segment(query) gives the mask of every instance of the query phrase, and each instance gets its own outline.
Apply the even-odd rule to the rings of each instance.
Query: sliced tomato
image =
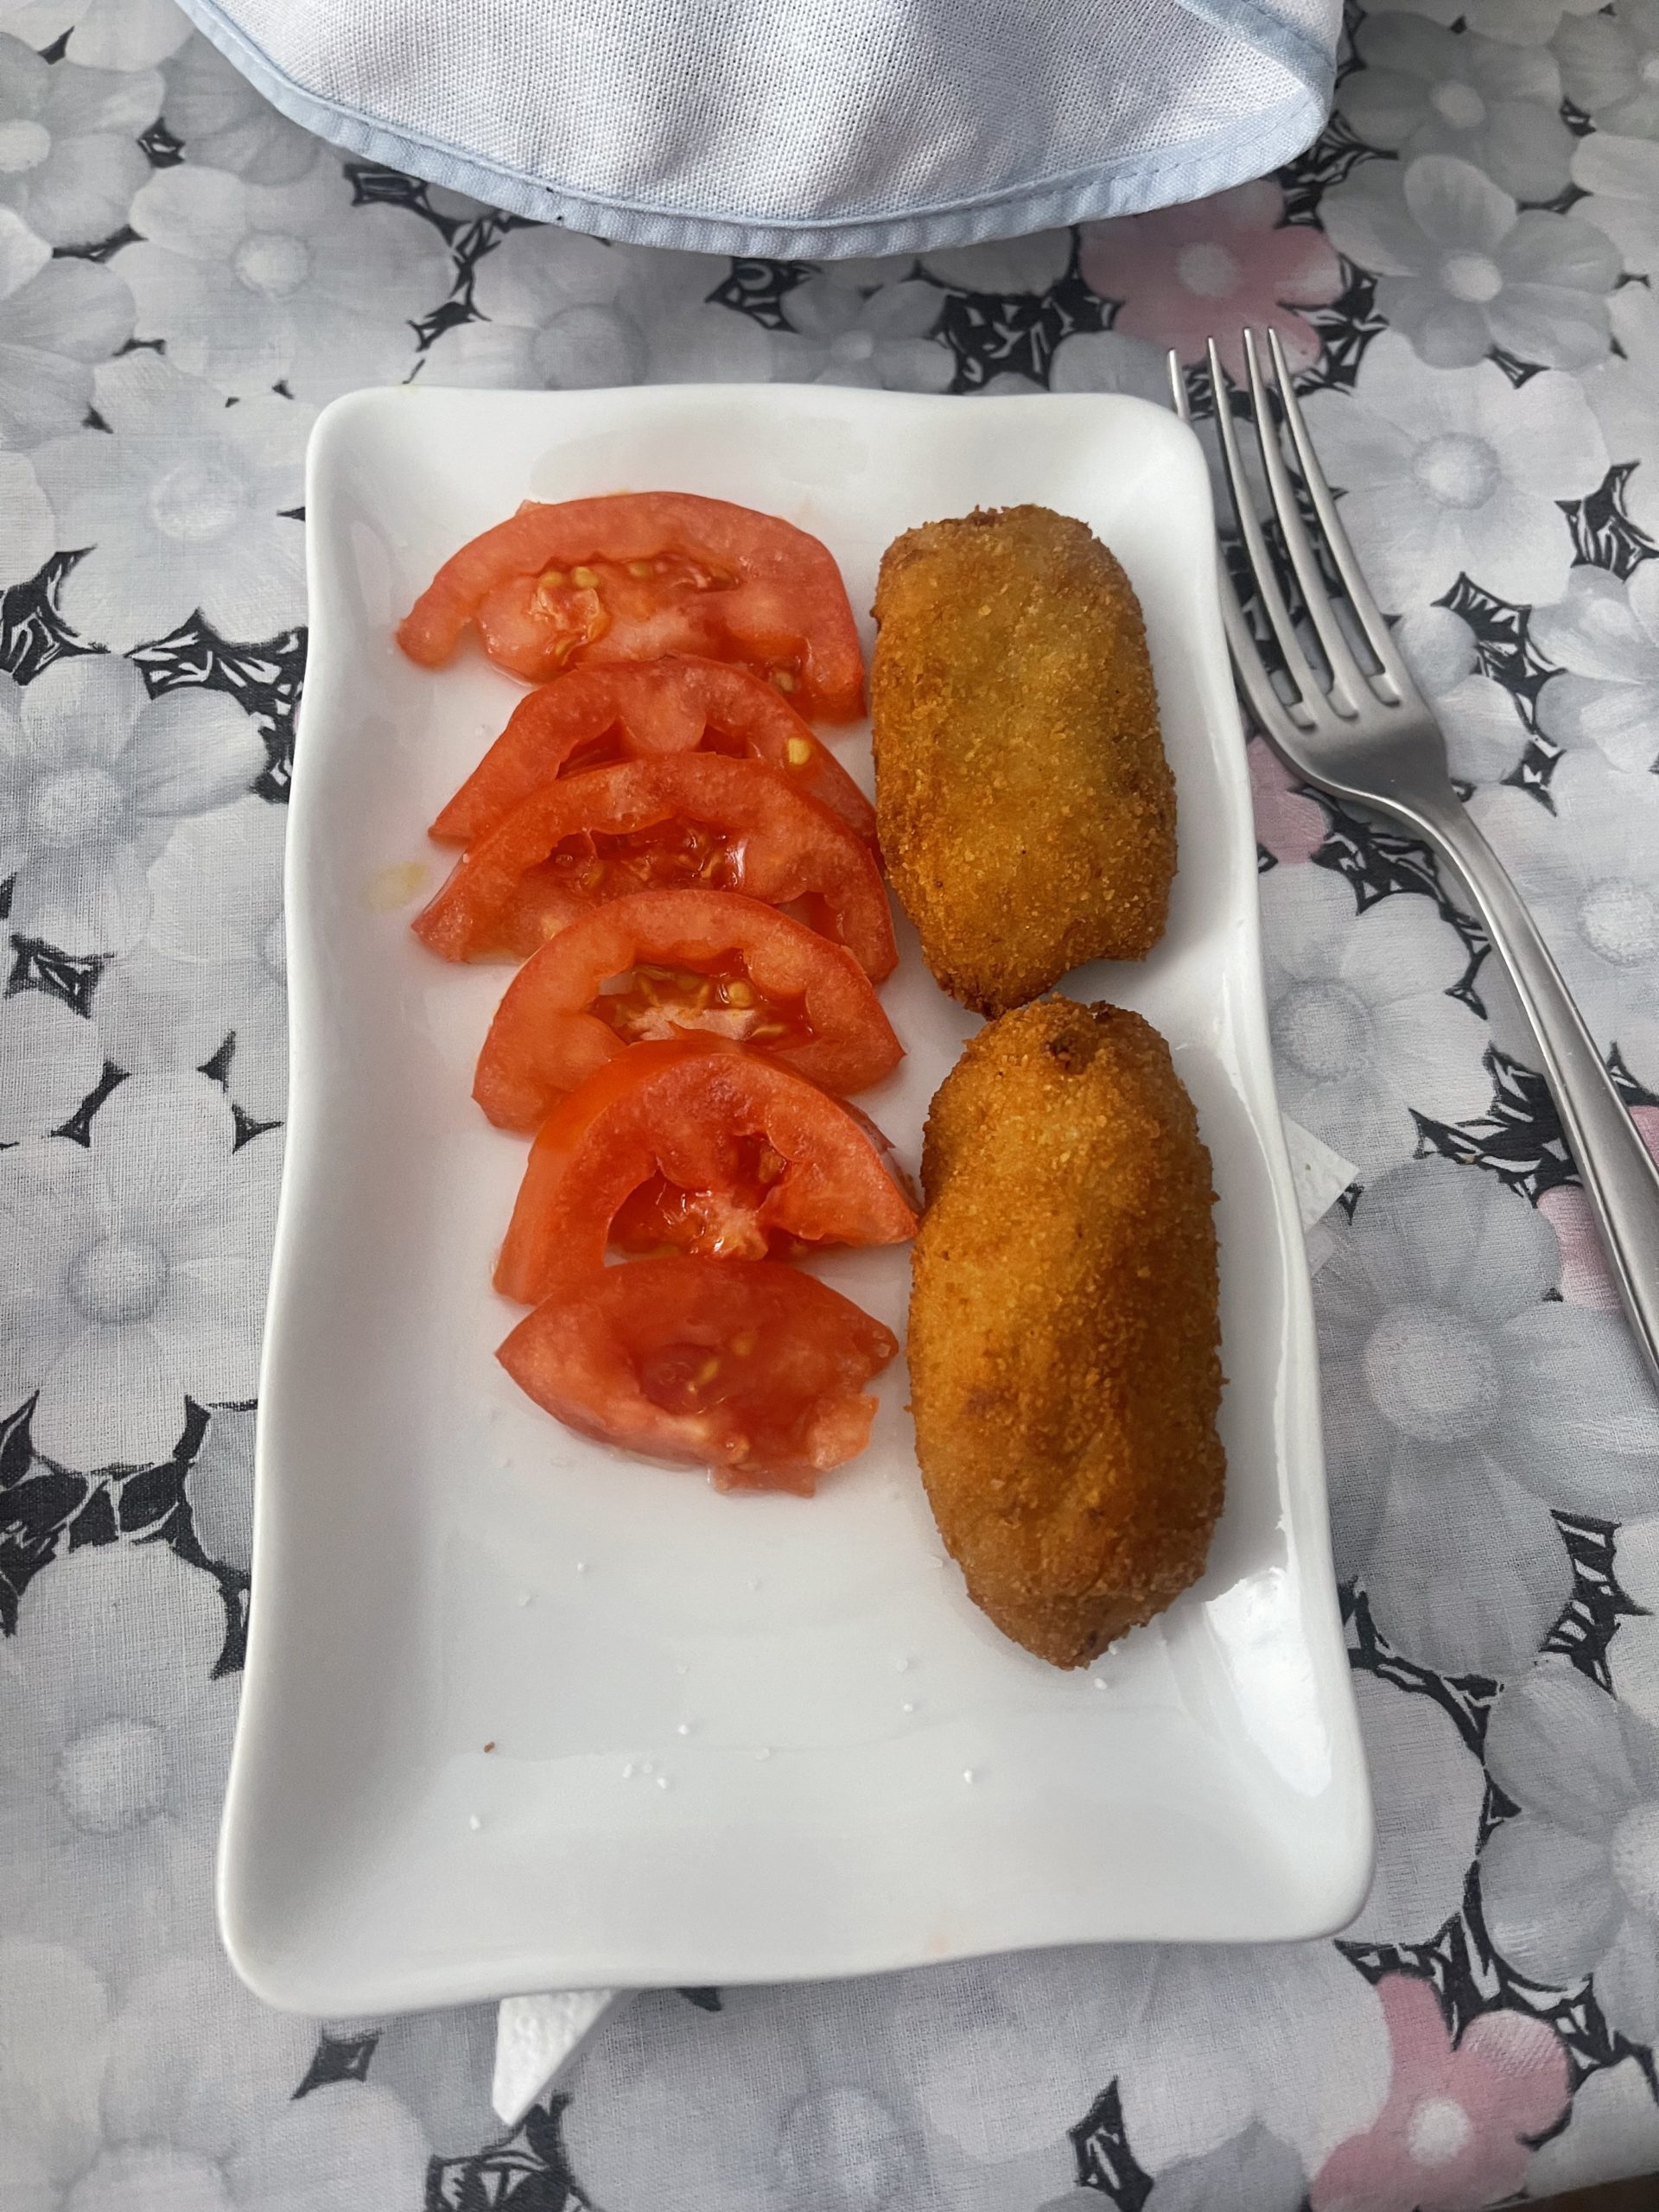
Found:
[[[735,893],[685,889],[639,893],[592,910],[542,946],[512,980],[498,1009],[478,1062],[473,1095],[491,1121],[502,1128],[534,1130],[555,1104],[594,1071],[637,1043],[707,1034],[761,1052],[828,1090],[845,1095],[880,1080],[902,1058],[902,1049],[869,982],[850,954],[789,916]]]
[[[825,1243],[862,1245],[901,1243],[915,1233],[915,1214],[878,1131],[843,1104],[786,1069],[733,1048],[709,1050],[707,1043],[641,1044],[601,1067],[549,1115],[535,1141],[495,1274],[496,1288],[522,1304],[534,1304],[602,1265],[609,1244],[650,1251],[666,1247],[713,1258],[760,1259]]]
[[[849,773],[776,690],[742,668],[683,657],[639,664],[594,665],[572,669],[526,695],[479,766],[435,819],[429,834],[438,842],[469,845],[487,834],[524,798],[556,777],[621,760],[707,750],[761,760],[785,772],[796,788],[826,805],[868,842],[874,838],[874,808]]]
[[[449,659],[470,623],[496,663],[531,681],[543,681],[576,661],[641,661],[683,652],[749,665],[794,699],[805,715],[835,723],[856,720],[863,710],[863,668],[854,618],[835,559],[820,542],[779,518],[721,500],[674,492],[617,494],[554,504],[524,503],[512,518],[471,541],[446,563],[399,627],[398,641],[410,658],[433,667]]]
[[[863,1387],[894,1357],[898,1342],[891,1331],[817,1279],[773,1262],[719,1261],[677,1256],[605,1268],[569,1294],[548,1299],[513,1329],[497,1355],[514,1380],[543,1408],[577,1432],[650,1457],[708,1466],[717,1487],[811,1493],[820,1475],[854,1457],[867,1444],[876,1402]]]
[[[771,906],[799,907],[806,922],[846,948],[873,979],[887,976],[897,962],[892,918],[880,875],[868,848],[836,817],[762,763],[700,753],[625,762],[563,778],[534,791],[459,861],[448,880],[412,925],[430,950],[459,962],[504,954],[521,958],[595,904],[645,889],[696,885],[739,891]]]

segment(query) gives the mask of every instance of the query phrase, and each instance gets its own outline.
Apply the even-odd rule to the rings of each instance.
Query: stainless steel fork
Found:
[[[1255,508],[1215,341],[1207,349],[1222,454],[1245,555],[1293,696],[1282,697],[1262,661],[1224,562],[1219,563],[1222,616],[1239,687],[1256,725],[1289,768],[1309,785],[1405,827],[1459,872],[1534,1031],[1547,1081],[1611,1262],[1622,1302],[1656,1381],[1659,1377],[1659,1173],[1619,1096],[1556,964],[1501,861],[1463,805],[1449,779],[1443,735],[1397,649],[1357,560],[1310,439],[1277,334],[1269,334],[1273,383],[1320,545],[1305,522],[1255,333],[1243,332],[1248,386],[1270,504],[1288,563],[1284,582]],[[1169,356],[1176,408],[1190,422],[1188,395],[1178,356]],[[1333,570],[1345,596],[1333,599],[1324,578]],[[1309,629],[1324,666],[1304,649]]]

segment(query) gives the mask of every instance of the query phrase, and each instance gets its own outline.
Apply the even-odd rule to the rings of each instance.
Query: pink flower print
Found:
[[[1560,1249],[1560,1291],[1565,1303],[1603,1312],[1618,1311],[1619,1303],[1584,1191],[1577,1185],[1559,1186],[1540,1196],[1537,1207],[1554,1230]]]
[[[1298,785],[1295,776],[1260,738],[1250,740],[1247,748],[1255,826],[1260,844],[1281,863],[1294,864],[1310,861],[1325,840],[1326,819],[1319,804]]]
[[[1471,2212],[1505,2199],[1520,2188],[1532,2152],[1528,2139],[1546,2132],[1560,2115],[1569,2089],[1567,2056],[1554,2031],[1545,2023],[1513,2011],[1497,2010],[1479,2017],[1453,2047],[1433,1991],[1422,1980],[1395,1974],[1377,1985],[1392,2045],[1393,2075],[1389,2100],[1370,2130],[1338,2146],[1316,2177],[1309,2192],[1313,2212]]]
[[[1321,340],[1313,327],[1291,308],[1329,304],[1343,289],[1338,256],[1320,232],[1306,226],[1281,226],[1283,195],[1276,183],[1265,178],[1203,200],[1083,226],[1079,266],[1085,281],[1101,296],[1121,302],[1112,329],[1175,348],[1184,363],[1201,359],[1208,335],[1215,334],[1227,370],[1235,378],[1243,375],[1243,326],[1277,329],[1294,369],[1307,368],[1319,356]]]
[[[1561,1185],[1541,1195],[1537,1206],[1554,1229],[1560,1249],[1561,1264],[1559,1287],[1565,1303],[1610,1313],[1620,1310],[1620,1300],[1607,1267],[1605,1255],[1584,1192],[1578,1185]],[[1659,1107],[1640,1106],[1631,1109],[1631,1116],[1649,1153],[1659,1160]]]

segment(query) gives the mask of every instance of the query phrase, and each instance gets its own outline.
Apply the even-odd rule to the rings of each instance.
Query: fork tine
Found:
[[[1295,392],[1290,370],[1278,331],[1269,330],[1268,343],[1277,385],[1301,474],[1335,565],[1369,646],[1402,697],[1415,697],[1417,690],[1395,645],[1389,628],[1376,602],[1357,559],[1320,464]]]
[[[1340,624],[1297,503],[1294,482],[1287,465],[1273,416],[1271,401],[1258,355],[1255,332],[1247,327],[1242,336],[1256,435],[1267,476],[1270,499],[1308,614],[1331,669],[1336,710],[1351,718],[1365,702],[1369,691],[1368,677],[1357,662]]]
[[[1328,706],[1324,680],[1315,674],[1302,649],[1252,499],[1227,398],[1228,390],[1214,340],[1207,342],[1207,358],[1217,404],[1216,418],[1227,480],[1248,561],[1269,626],[1303,710],[1313,722],[1339,719]]]
[[[1297,729],[1274,689],[1252,637],[1225,562],[1217,547],[1217,567],[1218,594],[1224,633],[1236,674],[1253,717],[1261,731],[1293,766]],[[1172,348],[1166,359],[1175,408],[1182,421],[1192,425],[1190,404],[1179,355]]]

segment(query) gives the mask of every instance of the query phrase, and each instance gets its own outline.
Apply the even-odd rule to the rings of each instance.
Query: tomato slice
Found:
[[[894,1357],[898,1339],[883,1325],[817,1279],[771,1262],[712,1261],[677,1255],[603,1269],[569,1295],[548,1299],[515,1327],[497,1355],[518,1384],[553,1416],[582,1433],[650,1457],[708,1466],[719,1489],[781,1490],[810,1496],[819,1475],[848,1461],[867,1445],[876,1402],[863,1386]]]
[[[903,1051],[868,978],[849,953],[787,915],[733,892],[683,889],[639,893],[591,910],[541,947],[513,979],[500,1003],[478,1061],[473,1095],[492,1122],[508,1129],[534,1130],[561,1096],[633,1044],[708,1034],[761,1052],[826,1090],[843,1095],[867,1087],[893,1070]]]
[[[677,652],[744,664],[776,684],[809,715],[834,723],[857,720],[863,709],[863,665],[853,616],[835,559],[820,542],[779,518],[730,503],[680,493],[621,493],[555,504],[524,503],[512,518],[474,538],[444,564],[398,629],[399,644],[412,659],[432,667],[448,661],[471,623],[496,663],[531,681],[543,681],[575,661],[644,661]]]
[[[505,954],[522,959],[590,906],[639,890],[694,885],[740,891],[772,906],[799,906],[806,922],[847,949],[873,980],[889,975],[897,961],[892,920],[880,872],[868,848],[837,818],[765,764],[700,753],[629,761],[558,779],[531,793],[466,855],[412,926],[431,950],[455,962]]]
[[[494,1277],[497,1289],[522,1304],[534,1304],[601,1266],[611,1242],[635,1249],[675,1249],[713,1258],[760,1259],[826,1243],[861,1245],[903,1242],[915,1232],[915,1214],[879,1135],[865,1119],[787,1069],[732,1048],[709,1050],[707,1043],[641,1044],[601,1066],[548,1116],[533,1147]]]
[[[796,788],[828,806],[867,842],[874,839],[874,809],[852,778],[778,691],[741,668],[683,657],[640,664],[593,665],[572,669],[525,696],[483,760],[434,822],[430,833],[437,842],[468,845],[491,832],[523,798],[558,776],[621,760],[707,750],[763,760],[785,773]]]

